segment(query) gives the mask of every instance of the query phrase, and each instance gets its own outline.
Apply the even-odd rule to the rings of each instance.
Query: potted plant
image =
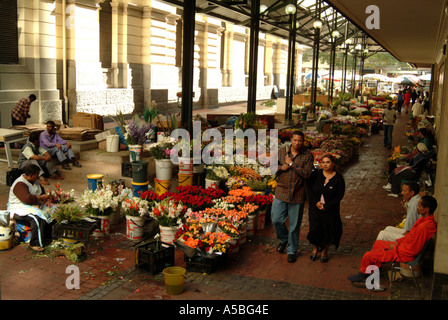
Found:
[[[138,241],[142,239],[143,233],[143,229],[145,218],[148,214],[149,206],[149,202],[141,198],[135,197],[125,198],[122,204],[122,208],[126,217],[126,235],[129,240]]]
[[[192,209],[188,209],[182,202],[178,202],[172,199],[167,198],[157,202],[155,202],[153,208],[148,214],[157,221],[160,229],[161,239],[162,242],[172,244],[175,238],[175,235],[179,227],[182,223],[182,219],[184,215],[190,213]]]

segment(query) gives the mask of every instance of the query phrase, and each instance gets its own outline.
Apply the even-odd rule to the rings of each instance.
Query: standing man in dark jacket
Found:
[[[312,153],[308,150],[304,148],[304,134],[300,131],[296,131],[292,134],[291,141],[291,146],[287,148],[282,148],[279,152],[279,158],[278,181],[275,193],[275,198],[272,206],[271,215],[272,220],[277,236],[280,241],[277,247],[278,252],[283,253],[287,247],[288,262],[296,262],[299,237],[299,233],[303,215],[303,211],[306,199],[306,182],[313,170],[314,158]],[[286,217],[289,221],[289,232],[286,224]]]

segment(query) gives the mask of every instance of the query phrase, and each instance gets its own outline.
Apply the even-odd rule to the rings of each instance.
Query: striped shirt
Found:
[[[312,153],[308,149],[302,148],[298,154],[291,159],[293,163],[290,168],[285,171],[283,171],[279,168],[278,182],[275,191],[275,197],[279,200],[289,203],[303,203],[307,200],[306,189],[306,181],[313,171],[314,157]],[[279,167],[285,164],[285,157],[290,151],[291,147],[287,148],[281,148],[279,152]]]
[[[11,113],[12,115],[15,119],[23,122],[26,123],[27,118],[28,118],[32,117],[29,115],[30,108],[32,101],[28,98],[23,98],[17,102],[16,106],[12,109]]]

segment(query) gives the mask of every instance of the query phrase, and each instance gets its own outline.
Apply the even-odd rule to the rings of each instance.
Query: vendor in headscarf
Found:
[[[9,194],[8,209],[10,213],[10,218],[15,220],[16,222],[29,223],[31,231],[31,237],[29,245],[31,249],[37,252],[43,251],[43,241],[45,238],[46,230],[52,222],[49,212],[50,196],[46,194],[44,188],[40,185],[39,180],[40,167],[34,164],[30,164],[22,169],[24,172],[11,186]]]

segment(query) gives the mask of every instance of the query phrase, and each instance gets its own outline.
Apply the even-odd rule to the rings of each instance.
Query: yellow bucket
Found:
[[[155,192],[159,195],[161,195],[165,193],[170,191],[171,180],[161,180],[155,179]]]
[[[189,186],[193,185],[193,174],[180,174],[179,172],[179,179],[178,177],[179,182],[178,186]]]
[[[163,270],[163,272],[165,277],[165,281],[166,293],[172,295],[178,295],[184,292],[184,276],[186,272],[185,268],[179,267],[168,267]]]

